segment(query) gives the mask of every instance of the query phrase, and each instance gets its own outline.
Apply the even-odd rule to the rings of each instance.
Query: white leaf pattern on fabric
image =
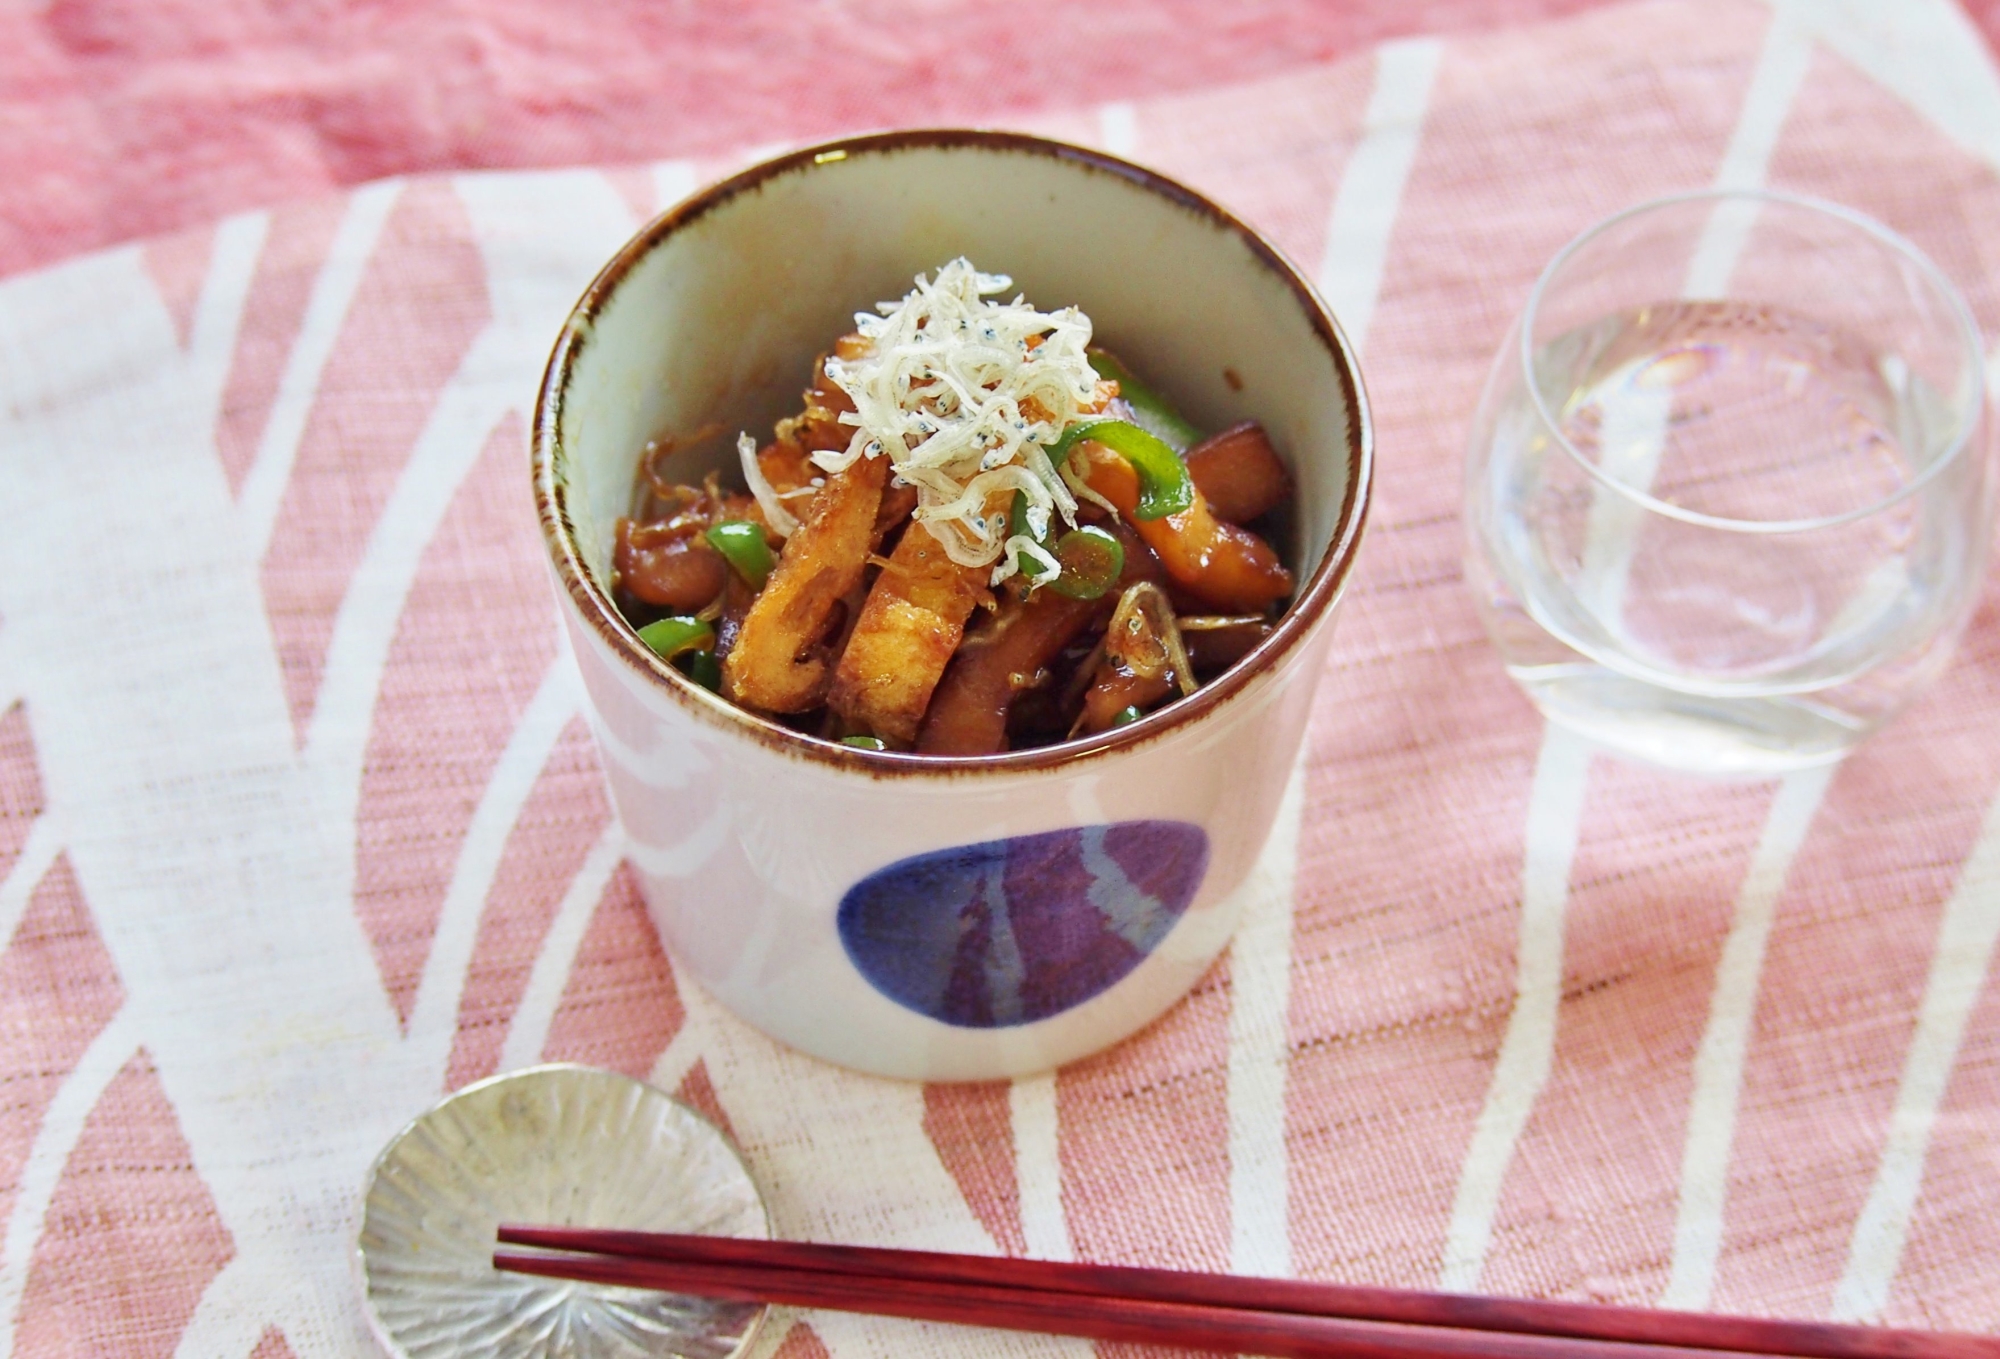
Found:
[[[317,237],[276,211],[229,218],[213,235],[187,345],[139,248],[110,250],[0,284],[0,696],[21,702],[30,755],[0,744],[0,998],[64,996],[20,945],[37,886],[66,862],[123,995],[68,1056],[46,1102],[0,1110],[0,1154],[18,1158],[0,1257],[0,1329],[90,1323],[91,1296],[52,1291],[34,1260],[76,1225],[53,1218],[90,1119],[142,1051],[233,1256],[188,1309],[142,1318],[158,1351],[246,1353],[274,1328],[300,1359],[366,1349],[348,1258],[361,1172],[393,1131],[439,1096],[469,1025],[497,1021],[482,1061],[529,1062],[579,1022],[656,1034],[635,1062],[674,1089],[710,1086],[788,1235],[982,1252],[1001,1248],[971,1201],[1017,1215],[1037,1252],[1422,1284],[1520,1288],[1992,1329],[2000,1192],[1983,1169],[2000,1068],[1992,963],[2000,746],[1989,718],[1997,623],[1984,617],[1937,693],[1819,788],[1721,797],[1632,773],[1548,792],[1556,824],[1529,826],[1534,728],[1464,628],[1452,517],[1463,411],[1504,316],[1543,257],[1587,218],[1634,197],[1747,175],[1848,199],[1915,235],[2000,323],[1976,223],[2000,217],[2000,87],[1959,12],[1941,0],[1888,7],[1668,0],[1513,33],[1406,44],[1372,58],[1047,120],[1134,152],[1257,216],[1362,330],[1386,459],[1366,565],[1350,595],[1287,833],[1255,880],[1267,894],[1224,968],[1138,1039],[1007,1096],[1002,1182],[985,1183],[931,1139],[921,1087],[853,1076],[777,1047],[671,977],[577,998],[620,897],[619,833],[594,812],[522,943],[488,940],[511,867],[533,855],[574,702],[560,670],[478,691],[511,713],[438,796],[457,809],[389,854],[443,865],[437,902],[397,879],[364,921],[356,863],[373,747],[421,593],[474,555],[449,526],[456,497],[484,495],[482,451],[532,401],[545,351],[576,294],[654,196],[684,194],[716,166],[479,175],[373,184],[338,201]],[[484,318],[433,389],[407,376],[436,337],[413,325],[405,353],[356,353],[357,312],[393,301],[422,238],[477,252]],[[344,579],[281,541],[312,429],[381,483]],[[967,1354],[963,1332],[827,1314],[810,1323],[833,1356]],[[234,493],[217,433],[253,348],[274,345],[262,421]],[[283,587],[304,577],[328,587],[322,656],[300,670]],[[383,920],[421,943],[406,1024],[381,964]],[[979,1354],[1088,1354],[1088,1346],[1026,1337],[977,1341]],[[378,385],[327,408],[329,375],[360,372]],[[1518,891],[1532,856],[1536,916],[1524,960]],[[1600,155],[1601,137],[1650,138],[1644,162]],[[32,762],[47,802],[7,822]],[[1126,874],[1096,851],[1091,877],[1107,890]],[[413,435],[390,440],[396,402],[415,408]],[[310,673],[303,732],[287,685]],[[416,198],[463,213],[411,221]],[[1814,1024],[1858,1035],[1834,1051]]]

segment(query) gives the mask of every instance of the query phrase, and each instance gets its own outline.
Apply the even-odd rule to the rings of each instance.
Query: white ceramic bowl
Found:
[[[1330,641],[1329,623],[1361,537],[1373,452],[1366,401],[1352,349],[1310,284],[1271,244],[1198,194],[1145,169],[1067,144],[1007,133],[947,130],[867,135],[778,157],[701,192],[653,222],[619,252],[585,293],[553,350],[533,431],[534,488],[561,604],[619,815],[653,916],[674,959],[726,1006],[782,1041],[850,1067],[918,1079],[986,1079],[1044,1069],[1105,1047],[1144,1025],[1192,986],[1234,929],[1239,888],[1267,840]],[[633,509],[637,455],[649,437],[717,424],[767,439],[775,419],[795,412],[814,358],[877,300],[902,297],[914,277],[960,255],[1011,278],[1038,307],[1081,306],[1102,341],[1206,429],[1260,419],[1298,483],[1284,546],[1301,586],[1272,637],[1221,679],[1128,727],[1059,746],[965,759],[869,752],[812,739],[733,707],[655,657],[613,607],[608,591],[614,520]],[[734,458],[720,440],[662,469],[687,483]]]

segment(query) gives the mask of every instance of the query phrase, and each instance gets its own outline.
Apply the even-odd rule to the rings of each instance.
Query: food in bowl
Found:
[[[1093,339],[1090,319],[1073,307],[1042,313],[1021,297],[999,302],[1012,283],[958,258],[917,279],[908,295],[866,314],[816,362],[800,414],[779,421],[769,443],[738,435],[744,487],[675,484],[659,471],[662,458],[721,431],[652,440],[640,457],[638,511],[616,524],[613,598],[642,639],[692,681],[806,734],[865,748],[964,756],[1046,745],[1122,726],[1194,692],[1268,636],[1295,583],[1260,526],[1292,495],[1291,476],[1259,424],[1248,421],[1207,437]]]
[[[564,624],[635,881],[679,974],[778,1042],[867,1072],[915,1080],[991,1080],[1057,1068],[1135,1032],[1198,983],[1256,894],[1243,890],[1282,819],[1367,517],[1374,455],[1368,402],[1351,347],[1309,282],[1273,246],[1192,189],[1096,152],[1012,133],[941,129],[891,132],[793,151],[704,190],[649,225],[609,258],[557,335],[532,426],[533,488]],[[664,481],[696,484],[718,468],[717,495],[750,494],[732,443],[747,428],[761,450],[781,417],[799,416],[816,361],[879,298],[902,298],[918,273],[958,255],[1009,271],[1042,309],[1076,301],[1091,318],[1093,335],[1209,429],[1260,419],[1295,488],[1271,520],[1253,523],[1297,578],[1266,640],[1199,690],[1125,727],[1057,744],[967,756],[856,750],[820,736],[827,706],[773,719],[700,687],[643,643],[612,599],[617,520],[639,520],[634,476],[648,439],[679,441],[653,461]],[[1015,698],[1002,733],[1011,748],[1042,694],[1040,687]],[[994,616],[976,604],[960,648]],[[808,494],[784,501],[795,518],[810,517]],[[693,617],[705,604],[638,615]]]

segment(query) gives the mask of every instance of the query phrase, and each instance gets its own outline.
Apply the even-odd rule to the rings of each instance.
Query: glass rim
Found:
[[[1796,533],[1839,526],[1875,515],[1916,494],[1961,457],[1982,422],[1979,415],[1985,400],[1985,349],[1975,319],[1960,289],[1913,241],[1873,218],[1830,200],[1773,189],[1706,189],[1648,199],[1597,221],[1569,240],[1545,265],[1532,286],[1519,323],[1519,359],[1522,376],[1536,415],[1563,452],[1597,482],[1650,512],[1695,525],[1738,533],[1774,534]],[[1974,397],[1969,418],[1962,414],[1950,445],[1909,481],[1878,501],[1834,515],[1792,520],[1754,520],[1714,515],[1680,506],[1615,478],[1581,453],[1562,431],[1542,395],[1534,376],[1534,324],[1546,292],[1561,269],[1582,249],[1607,232],[1633,218],[1666,208],[1704,201],[1717,204],[1736,201],[1806,209],[1857,229],[1915,266],[1937,292],[1956,321],[1962,350],[1969,356]]]

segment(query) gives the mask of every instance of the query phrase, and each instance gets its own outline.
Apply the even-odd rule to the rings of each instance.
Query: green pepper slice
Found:
[[[714,631],[709,623],[691,616],[669,616],[649,624],[637,631],[641,640],[663,658],[670,660],[686,651],[712,651],[715,641]]]
[[[1087,525],[1064,534],[1056,544],[1053,553],[1061,565],[1060,573],[1047,582],[1048,588],[1067,597],[1084,600],[1099,598],[1117,583],[1124,568],[1124,549],[1119,540],[1103,528]]]
[[[1112,730],[1136,721],[1144,716],[1144,712],[1136,705],[1129,705],[1114,715],[1111,724]]]
[[[1133,374],[1116,356],[1100,347],[1088,350],[1088,361],[1101,378],[1118,382],[1121,397],[1133,410],[1139,424],[1178,452],[1183,452],[1201,439],[1200,431],[1174,408],[1164,397]]]
[[[720,663],[712,650],[696,650],[685,652],[673,662],[691,681],[710,691],[719,693],[722,679]]]
[[[715,524],[706,531],[706,539],[754,589],[762,589],[775,563],[762,528],[754,522],[743,520],[728,520]]]
[[[1104,444],[1125,458],[1136,471],[1141,488],[1135,517],[1148,522],[1187,510],[1193,504],[1194,484],[1178,454],[1157,436],[1130,422],[1112,419],[1087,419],[1068,426],[1046,453],[1059,468],[1077,442],[1086,439]]]
[[[842,738],[840,743],[847,746],[862,749],[877,751],[883,751],[887,749],[885,742],[876,737],[855,735]]]

